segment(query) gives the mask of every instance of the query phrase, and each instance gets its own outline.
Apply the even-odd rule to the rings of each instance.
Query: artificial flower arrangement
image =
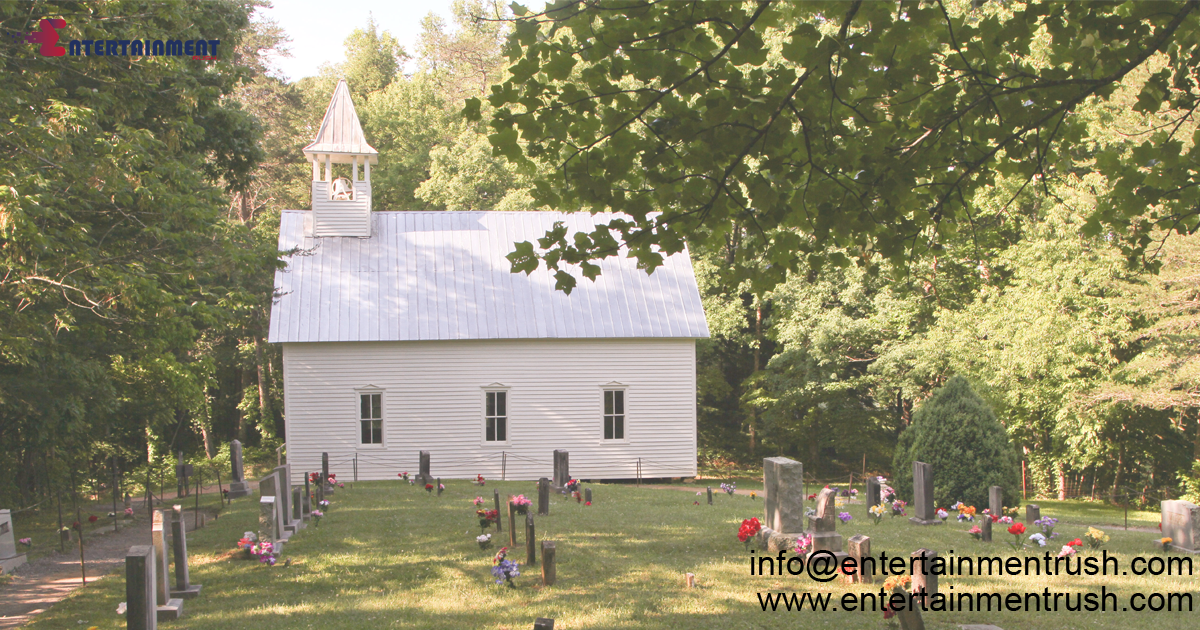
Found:
[[[445,488],[444,484],[438,483],[437,486],[437,493],[439,497],[443,492],[444,492]]]
[[[434,488],[433,484],[427,483],[426,483],[424,487],[425,489],[428,493],[432,493],[432,491]]]
[[[852,515],[848,512],[840,512],[837,517],[840,521],[844,524],[852,520]]]
[[[848,497],[842,496],[836,496],[834,501],[835,507],[844,507],[848,505],[849,501]]]
[[[1163,537],[1158,541],[1162,548],[1163,552],[1169,552],[1173,539],[1169,537]]]
[[[968,532],[975,540],[982,540],[982,530],[978,525],[974,525]]]
[[[755,491],[751,491],[749,495],[749,497],[752,499],[750,500],[755,500],[757,497],[757,495]]]
[[[1057,536],[1053,531],[1058,522],[1058,519],[1047,516],[1035,520],[1033,524],[1039,526],[1047,539],[1053,538]]]
[[[319,527],[320,519],[324,516],[324,512],[320,510],[315,509],[310,512],[310,516],[311,516],[314,522],[314,527]]]
[[[322,508],[323,508],[327,510],[330,506],[330,501],[326,499],[324,499],[320,501],[319,500],[318,505]]]
[[[337,485],[338,488],[344,488],[345,486],[344,482],[339,482]]]
[[[134,511],[132,507],[128,507],[130,508],[125,508],[124,513],[124,515],[128,518],[132,518],[134,515]]]
[[[797,537],[793,550],[797,554],[801,555],[806,554],[812,550],[812,538],[811,534],[802,534]]]
[[[477,496],[473,501],[473,505],[477,507],[481,507],[483,505],[485,501],[483,497],[481,496]]]
[[[1077,551],[1077,547],[1083,546],[1083,541],[1077,538],[1073,541],[1063,546],[1061,551],[1056,556],[1060,558],[1075,555]]]
[[[729,495],[733,495],[736,490],[736,483],[720,483],[720,489],[725,492]]]
[[[1014,542],[1007,543],[1015,550],[1019,550],[1023,548],[1023,539],[1026,529],[1025,524],[1018,522],[1011,525],[1006,530],[1014,536]]]
[[[905,508],[907,504],[904,500],[897,499],[891,502],[891,517],[901,516],[905,516]]]
[[[28,548],[32,548],[32,541],[31,537],[27,537],[18,540],[18,542]]]
[[[485,484],[485,478],[480,473],[476,478],[474,483],[480,486],[484,486]]]
[[[88,518],[88,522],[93,524],[96,523],[99,519],[99,517],[95,515],[90,515]]]
[[[409,479],[409,473],[407,472],[400,472],[402,473],[398,473],[398,477],[399,477],[403,480],[408,481]]]
[[[885,580],[883,586],[883,591],[890,594],[894,593],[897,588],[904,591],[910,587],[912,579],[910,575],[893,575]],[[882,612],[884,620],[888,622],[890,628],[895,626],[895,622],[890,620],[896,615],[896,611],[892,610],[889,605],[885,605]]]
[[[508,547],[502,547],[494,558],[494,565],[492,569],[493,576],[496,577],[496,584],[506,584],[510,587],[516,588],[512,580],[520,575],[518,564],[506,558]]]
[[[520,494],[510,498],[510,502],[513,506],[514,510],[517,514],[526,515],[532,503],[531,499],[527,498],[522,494]]]
[[[807,500],[815,500],[817,496],[817,494],[813,493],[814,494],[810,494],[807,496]]]
[[[1014,523],[1013,517],[1007,516],[996,517],[993,514],[993,522],[998,522],[1004,525],[1010,525]]]
[[[750,544],[753,539],[762,529],[761,523],[757,517],[743,520],[738,532],[738,539],[743,543],[747,550],[749,550]]]
[[[492,534],[484,533],[477,537],[476,536],[476,540],[479,545],[481,549],[485,550],[491,547],[492,541],[491,543]]]
[[[947,510],[943,508],[938,508],[935,513],[937,518],[944,522],[948,519],[949,514]]]
[[[953,507],[958,511],[957,520],[960,522],[972,522],[975,520],[976,510],[975,506],[968,506],[960,501]]]
[[[578,492],[580,488],[580,484],[581,482],[577,479],[571,479],[566,482],[565,488],[570,492]]]
[[[1033,533],[1029,538],[1030,543],[1036,543],[1040,547],[1045,547],[1047,543],[1047,538],[1044,534],[1040,533]]]
[[[869,513],[875,525],[878,525],[881,521],[884,515],[888,513],[890,508],[886,503],[879,503],[881,504],[869,508]]]
[[[476,512],[481,529],[485,530],[494,523],[499,521],[499,515],[497,510],[480,509]]]
[[[252,546],[250,552],[251,556],[257,558],[260,563],[268,564],[270,566],[274,566],[277,561],[277,551],[272,543],[268,541],[260,541]]]
[[[1002,512],[1010,516],[1017,516],[1019,512],[1019,508],[1015,506],[1011,507],[1002,507]]]
[[[241,539],[238,541],[237,548],[243,550],[246,558],[251,558],[251,551],[257,541],[257,537],[255,533],[251,531],[246,531]]]

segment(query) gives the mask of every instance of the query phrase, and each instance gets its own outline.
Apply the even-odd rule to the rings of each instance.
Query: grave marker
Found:
[[[327,452],[322,452],[322,474],[320,486],[323,488],[323,494],[329,494],[331,495],[335,493],[335,488],[329,481],[330,472],[329,469],[329,458]]]
[[[1003,516],[1003,492],[1001,486],[991,486],[989,489],[989,507],[990,513],[998,516]]]
[[[930,598],[938,594],[938,574],[933,571],[933,563],[938,557],[937,552],[923,548],[911,553],[912,579],[911,589],[914,593],[918,593],[923,589],[926,594],[924,601],[928,602]]]
[[[981,540],[984,542],[992,542],[993,539],[992,534],[992,521],[989,515],[984,514],[982,517],[980,525],[981,533]]]
[[[281,496],[281,491],[278,471],[273,471],[259,481],[259,489],[260,497],[269,497],[273,499],[271,504],[275,511],[273,519],[276,537],[271,539],[272,542],[285,540],[289,538],[292,533],[286,527],[288,521],[283,507],[285,503]]]
[[[532,567],[536,562],[536,544],[534,515],[526,513],[526,542],[527,560],[526,565]]]
[[[271,542],[275,545],[282,545],[281,529],[278,524],[278,510],[275,497],[270,495],[265,495],[260,498],[260,505],[259,528],[258,536],[260,541],[266,541]]]
[[[901,610],[896,611],[896,615],[902,630],[925,630],[925,626],[923,622],[919,606],[902,587],[898,586],[893,588],[893,595],[900,594],[906,602]]]
[[[909,519],[912,523],[920,525],[943,525],[942,521],[936,518],[934,500],[934,485],[932,465],[928,463],[913,461],[914,510],[915,515]]]
[[[430,470],[431,466],[430,459],[430,451],[419,451],[419,471],[417,481],[422,485],[430,483],[432,479],[432,476]]]
[[[879,567],[874,567],[874,559],[871,560],[872,567],[868,570],[864,572],[863,559],[871,559],[871,542],[869,537],[861,534],[848,538],[847,545],[848,556],[854,558],[857,568],[857,573],[848,576],[850,583],[869,583],[873,582],[873,575]]]
[[[307,472],[304,476],[304,487],[303,494],[301,498],[302,517],[304,521],[311,520],[312,500],[309,475]]]
[[[0,569],[0,573],[9,574],[17,568],[27,563],[26,554],[17,552],[15,534],[10,509],[2,509],[0,513]]]
[[[198,596],[202,588],[201,584],[190,584],[189,567],[186,540],[186,527],[183,521],[181,505],[174,505],[172,511],[172,543],[174,556],[176,585],[170,594],[172,598],[190,599]]]
[[[836,501],[837,491],[831,488],[824,488],[817,496],[817,510],[815,516],[809,518],[809,524],[812,531],[812,552],[821,551],[842,552],[842,536],[836,532],[837,515],[836,510]]]
[[[304,522],[305,516],[303,513],[303,507],[302,489],[298,485],[292,488],[291,500],[292,510],[292,516],[293,522],[298,529],[302,529],[307,526]]]
[[[805,531],[803,466],[800,462],[782,457],[764,458],[764,502],[766,513],[765,525],[779,533],[793,534]]]
[[[543,477],[538,480],[537,509],[537,515],[544,516],[549,514],[550,506],[549,494],[550,492],[550,482],[547,478]]]
[[[503,532],[500,505],[500,500],[499,493],[498,489],[494,489],[494,494],[495,510],[497,515],[496,520],[496,524],[497,532],[499,533]]]
[[[438,497],[442,494],[444,489],[441,481],[440,478],[437,478],[436,483],[436,490]]]
[[[1026,504],[1026,525],[1032,525],[1035,521],[1040,519],[1040,506],[1037,504]]]
[[[154,510],[152,520],[152,544],[155,556],[155,565],[154,569],[156,589],[156,614],[158,620],[175,620],[183,615],[183,600],[178,598],[172,598],[169,586],[169,563],[163,510]]]
[[[584,497],[585,503],[591,504],[592,498],[592,490],[590,487],[584,489]]]
[[[125,616],[128,630],[157,630],[157,618],[155,588],[155,552],[151,546],[132,546],[127,553],[125,562],[126,572],[126,601]]]
[[[541,543],[542,551],[542,577],[544,586],[553,586],[556,578],[556,569],[555,565],[556,547],[555,542],[551,541],[544,541]]]
[[[569,453],[565,450],[553,450],[553,489],[558,492],[565,494],[569,493],[566,488],[567,482],[571,479],[569,471]]]
[[[868,508],[878,505],[882,502],[881,495],[881,487],[877,477],[873,476],[866,479],[866,488],[865,501]]]
[[[280,509],[280,523],[288,536],[296,532],[299,527],[293,519],[292,494],[290,483],[290,465],[285,465],[274,468],[272,472],[275,476],[277,485],[276,494]]]
[[[544,618],[537,618],[534,623],[533,630],[554,630],[554,619]]]
[[[1200,543],[1200,508],[1194,504],[1183,500],[1170,500],[1161,502],[1162,536],[1172,538],[1171,546],[1176,550],[1195,554]]]
[[[242,448],[241,442],[235,439],[231,443],[230,449],[231,455],[232,480],[230,484],[228,496],[231,499],[248,496],[251,492],[248,482],[246,482],[244,475]]]
[[[695,587],[695,573],[685,573],[685,587],[690,589]]]
[[[707,504],[709,505],[713,505],[713,500],[712,489],[710,486],[706,488],[707,492]]]

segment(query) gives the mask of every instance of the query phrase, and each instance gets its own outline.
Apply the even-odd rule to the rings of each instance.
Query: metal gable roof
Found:
[[[564,338],[703,338],[709,334],[688,252],[670,255],[652,275],[637,269],[635,259],[614,256],[599,262],[603,274],[593,283],[572,270],[579,281],[571,295],[555,290],[552,274],[542,267],[530,275],[512,273],[506,255],[512,251],[514,242],[538,239],[557,221],[564,221],[569,233],[591,230],[609,215],[545,212],[374,212],[372,238],[305,237],[310,211],[284,211],[281,220],[279,250],[300,249],[274,277],[278,295],[271,311],[269,342],[323,342]]]
[[[314,154],[347,154],[335,156],[334,162],[349,162],[349,155],[367,155],[372,164],[377,163],[379,153],[367,143],[349,92],[345,79],[339,81],[333,93],[320,127],[313,141],[303,148],[304,155],[311,158]]]

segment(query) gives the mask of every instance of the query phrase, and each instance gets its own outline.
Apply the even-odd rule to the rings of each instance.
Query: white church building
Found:
[[[694,476],[697,471],[695,340],[709,335],[688,252],[671,255],[652,275],[636,268],[636,260],[622,256],[601,260],[602,275],[594,282],[581,277],[571,295],[555,290],[552,274],[542,267],[532,274],[512,273],[506,256],[518,241],[534,241],[561,220],[571,233],[591,230],[610,215],[548,212],[391,212],[372,209],[370,172],[379,155],[366,141],[344,80],[338,84],[315,140],[303,150],[312,165],[312,211],[283,211],[278,242],[287,263],[276,275],[268,341],[282,344],[287,455],[297,484],[306,470],[319,470],[323,452],[340,479],[396,479],[399,472],[417,473],[419,451],[430,451],[432,475],[444,478],[532,479],[551,476],[553,450],[568,450],[574,478],[605,479]],[[334,179],[333,164],[350,164],[351,178]]]

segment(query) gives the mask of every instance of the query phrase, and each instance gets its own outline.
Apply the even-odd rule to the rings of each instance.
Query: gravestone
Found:
[[[156,614],[158,620],[175,620],[183,615],[183,600],[178,598],[172,598],[169,586],[170,576],[166,534],[163,510],[154,510],[152,518],[152,545],[155,556],[155,565],[154,569],[156,589]]]
[[[494,492],[494,500],[496,515],[496,523],[497,532],[503,532],[500,504],[499,492],[497,488]]]
[[[320,486],[323,488],[323,494],[327,494],[331,495],[335,493],[335,489],[333,484],[329,483],[329,478],[330,474],[329,467],[329,458],[327,452],[322,452],[322,474]]]
[[[865,502],[868,508],[879,505],[882,501],[881,496],[881,487],[877,477],[873,476],[867,479],[866,486]]]
[[[932,465],[927,463],[914,461],[913,466],[914,507],[915,515],[909,519],[912,523],[920,525],[943,525],[942,521],[936,518],[934,500],[933,496],[934,492],[933,474]]]
[[[584,497],[585,503],[590,504],[592,501],[592,490],[590,487],[584,489]]]
[[[125,617],[128,630],[157,630],[157,618],[155,586],[156,579],[155,570],[156,565],[154,549],[150,546],[133,546],[128,550],[125,561],[126,579]]]
[[[708,487],[706,488],[707,494],[707,504],[712,506],[713,502],[712,488]]]
[[[172,598],[190,599],[198,596],[202,588],[202,585],[190,583],[189,566],[186,539],[186,528],[182,516],[182,509],[180,505],[174,505],[172,511],[172,528],[171,532],[175,571],[175,587],[170,593]]]
[[[1003,492],[1001,486],[991,486],[989,489],[989,509],[990,513],[998,516],[1003,516]]]
[[[284,502],[282,497],[278,472],[274,471],[258,481],[260,497],[265,498],[270,497],[274,500],[270,503],[275,511],[274,519],[276,537],[269,540],[273,541],[280,540],[285,540],[289,538],[291,533],[286,527],[287,522],[283,506]]]
[[[272,471],[276,478],[277,488],[276,496],[280,506],[281,514],[281,524],[288,536],[294,533],[299,527],[293,516],[292,499],[292,493],[290,483],[290,465],[283,465],[276,468]]]
[[[1026,504],[1026,525],[1032,525],[1036,521],[1040,519],[1040,506],[1036,504]]]
[[[15,533],[10,510],[4,508],[0,513],[0,573],[7,575],[22,565],[26,564],[26,554],[17,552],[16,545]]]
[[[690,589],[695,587],[695,574],[690,572],[685,574],[685,587]]]
[[[433,480],[430,470],[431,466],[430,461],[430,451],[419,451],[419,472],[417,478],[418,483],[422,485],[429,484]]]
[[[534,515],[526,513],[526,537],[527,557],[526,566],[531,567],[536,563],[536,541]]]
[[[557,492],[567,494],[566,485],[571,478],[569,471],[569,453],[565,450],[553,450],[553,489]]]
[[[544,541],[541,543],[542,551],[542,577],[544,586],[553,586],[556,578],[556,568],[555,564],[556,548],[555,542],[551,541]]]
[[[304,485],[303,494],[301,498],[302,516],[304,521],[311,520],[312,503],[312,499],[309,475],[307,472],[304,476]]]
[[[922,548],[911,554],[912,580],[911,588],[914,593],[919,593],[923,588],[926,594],[925,601],[927,606],[930,598],[938,594],[938,575],[933,569],[933,564],[938,556],[937,552]],[[922,563],[921,558],[925,558]]]
[[[992,534],[992,521],[990,515],[985,515],[981,516],[981,521],[979,524],[981,531],[981,540],[984,542],[992,542],[993,539]]]
[[[836,532],[837,515],[836,510],[836,501],[837,491],[831,488],[824,488],[817,496],[817,510],[815,515],[808,520],[812,534],[812,552],[825,551],[838,552],[842,551],[842,536]]]
[[[295,523],[296,529],[303,529],[307,527],[305,523],[306,519],[304,512],[304,497],[300,496],[301,491],[299,486],[292,487],[292,522]]]
[[[244,474],[242,448],[241,442],[235,439],[231,443],[230,450],[231,456],[232,478],[229,488],[228,497],[231,499],[248,496],[251,492],[248,482],[246,482]]]
[[[1171,546],[1176,550],[1189,553],[1197,553],[1197,544],[1200,544],[1200,508],[1194,504],[1183,500],[1170,500],[1161,502],[1162,536],[1172,538]]]
[[[537,514],[540,516],[549,515],[550,503],[549,497],[550,489],[550,482],[547,478],[543,477],[538,480],[537,509]]]
[[[276,502],[276,497],[271,495],[265,495],[260,497],[260,504],[259,527],[258,536],[260,541],[265,541],[270,542],[277,546],[283,543],[281,527],[279,526],[278,513],[278,508]]]
[[[765,525],[777,532],[787,534],[801,533],[805,530],[803,465],[799,462],[785,457],[764,458],[764,503],[766,514]]]
[[[918,602],[910,598],[909,595],[901,586],[898,585],[893,588],[892,595],[902,595],[905,602],[901,610],[896,611],[896,616],[899,621],[902,630],[925,630],[925,629]],[[911,607],[907,604],[912,603]]]
[[[534,623],[533,630],[554,630],[554,619],[546,618],[537,618]]]
[[[438,496],[440,496],[443,492],[444,488],[440,478],[437,478],[436,483],[436,491]]]
[[[863,559],[871,557],[871,541],[869,537],[861,534],[850,537],[847,541],[847,551],[849,556],[855,559],[858,573],[848,576],[851,583],[873,583],[873,574],[878,571],[878,567],[874,567],[869,571],[863,571]]]

